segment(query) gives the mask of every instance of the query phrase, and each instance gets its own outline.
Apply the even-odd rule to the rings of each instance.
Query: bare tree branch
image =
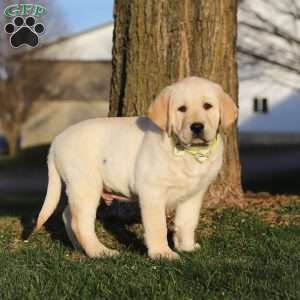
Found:
[[[254,24],[249,23],[244,21],[240,21],[239,24],[241,26],[245,26],[249,28],[258,32],[262,32],[274,36],[281,38],[286,42],[290,44],[293,43],[300,45],[300,39],[292,35],[288,32],[281,30],[277,27],[275,26],[271,29],[268,28],[268,26],[262,27],[264,26],[258,26]]]
[[[260,72],[260,76],[266,76],[270,77],[270,73],[267,68],[276,69],[285,77],[288,78],[287,74],[291,73],[293,80],[289,84],[297,88],[300,81],[300,38],[299,34],[300,30],[300,1],[296,0],[284,0],[280,1],[268,0],[242,0],[240,3],[238,50],[241,61],[240,66],[244,65],[253,66]],[[266,66],[258,68],[259,63]],[[240,78],[245,78],[249,77],[244,74]],[[247,72],[251,71],[248,67]]]
[[[278,61],[270,58],[266,56],[260,55],[248,50],[243,48],[240,46],[238,46],[237,49],[240,53],[251,57],[266,63],[277,66],[291,72],[293,72],[298,75],[300,75],[300,69],[281,63]]]

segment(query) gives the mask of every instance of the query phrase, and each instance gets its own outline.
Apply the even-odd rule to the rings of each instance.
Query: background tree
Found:
[[[29,97],[26,102],[24,91],[24,81],[20,78],[16,78],[14,79],[9,79],[0,81],[0,103],[1,107],[0,114],[1,126],[9,147],[9,151],[10,155],[14,156],[17,152],[19,148],[19,141],[22,123],[27,119],[31,108],[31,103],[29,100],[33,99]]]
[[[116,0],[114,11],[115,25],[114,30],[113,69],[110,102],[110,116],[129,116],[145,114],[150,103],[163,87],[186,76],[193,75],[205,77],[220,83],[224,89],[228,93],[237,101],[236,39],[237,15],[237,0],[219,0],[213,1],[197,0]],[[224,157],[224,166],[216,183],[210,188],[206,202],[208,206],[220,204],[233,205],[243,205],[243,201],[237,139],[237,131],[235,127],[225,138],[226,149]]]

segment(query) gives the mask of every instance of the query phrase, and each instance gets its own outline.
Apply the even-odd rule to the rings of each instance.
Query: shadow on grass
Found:
[[[0,217],[4,219],[7,217],[15,217],[19,218],[22,228],[21,238],[26,240],[34,229],[36,216],[40,207],[43,195],[39,194],[15,194],[8,194],[4,196],[2,195],[0,199]]]
[[[37,217],[42,205],[44,199],[44,195],[40,194],[9,194],[5,196],[1,196],[0,201],[0,217],[4,219],[7,217],[16,217],[20,220],[21,228],[21,239],[27,240],[33,232],[35,228],[36,222]],[[60,201],[63,202],[59,206],[54,214],[50,218],[45,226],[46,230],[50,233],[52,239],[58,239],[66,245],[66,234],[65,236],[60,233],[65,231],[64,230],[60,215],[63,209],[64,203],[66,201]]]
[[[125,203],[117,202],[113,202],[111,206],[108,206],[104,204],[101,204],[97,216],[104,228],[106,230],[113,235],[116,240],[121,244],[135,252],[142,254],[146,254],[146,248],[141,238],[137,236],[137,234],[131,231],[128,226],[139,224],[141,224],[141,219],[140,210],[137,202]]]

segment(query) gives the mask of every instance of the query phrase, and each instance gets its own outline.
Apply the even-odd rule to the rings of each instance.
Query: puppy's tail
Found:
[[[35,230],[39,230],[52,214],[57,206],[60,199],[61,189],[61,181],[60,176],[56,168],[55,163],[53,150],[52,152],[50,148],[50,150],[48,158],[48,185],[46,197],[43,205],[38,217]]]

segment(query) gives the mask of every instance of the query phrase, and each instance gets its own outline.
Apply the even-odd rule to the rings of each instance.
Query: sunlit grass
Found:
[[[294,216],[299,216],[300,201],[296,200],[276,208],[279,217],[293,215],[292,222],[287,222],[283,225],[271,224],[257,216],[255,211],[226,210],[222,211],[209,211],[201,218],[209,221],[201,222],[197,234],[201,248],[193,253],[181,255],[181,260],[177,262],[155,261],[148,259],[144,251],[140,251],[134,246],[123,246],[114,236],[103,229],[102,225],[98,222],[97,227],[98,236],[108,245],[121,251],[120,258],[88,259],[82,253],[72,250],[66,239],[63,227],[56,218],[52,220],[45,230],[22,239],[23,227],[31,226],[40,205],[41,195],[29,195],[25,197],[16,195],[1,199],[0,238],[0,299],[300,299],[300,224]],[[141,243],[141,226],[135,225],[132,229]]]

